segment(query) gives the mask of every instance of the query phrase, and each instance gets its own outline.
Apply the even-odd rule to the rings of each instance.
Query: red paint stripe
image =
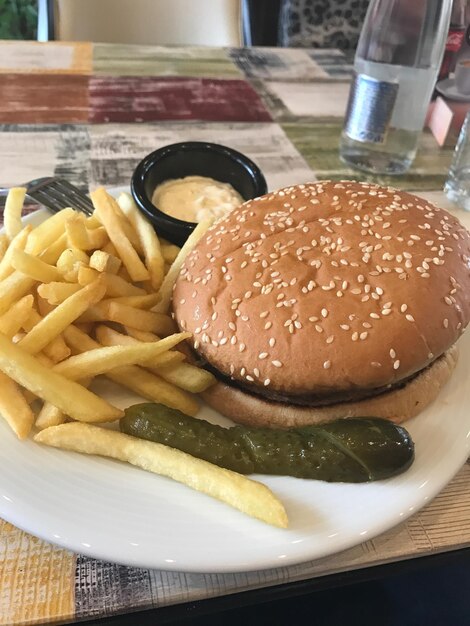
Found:
[[[84,122],[88,121],[88,83],[89,77],[81,75],[32,74],[0,74],[0,123],[63,123]]]
[[[92,77],[90,83],[90,121],[97,123],[102,122],[128,122],[168,120],[237,121],[263,121],[268,122],[272,120],[261,99],[249,83],[241,80],[226,80],[170,77],[166,78],[142,77]]]

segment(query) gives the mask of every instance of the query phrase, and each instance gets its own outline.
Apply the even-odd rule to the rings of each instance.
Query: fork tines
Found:
[[[84,193],[64,179],[52,178],[45,178],[37,181],[33,181],[27,190],[28,195],[37,201],[52,209],[54,211],[58,211],[66,207],[71,207],[80,211],[90,216],[93,214],[93,206],[91,201]]]

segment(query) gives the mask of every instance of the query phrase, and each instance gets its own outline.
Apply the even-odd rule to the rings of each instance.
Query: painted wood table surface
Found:
[[[338,159],[338,141],[347,98],[351,67],[341,53],[334,50],[175,48],[57,43],[0,42],[0,187],[17,184],[44,175],[60,175],[83,187],[127,185],[134,167],[145,154],[165,144],[183,140],[207,140],[226,144],[251,156],[265,172],[270,189],[321,178],[356,178]],[[190,574],[133,568],[102,562],[54,547],[0,520],[0,625],[65,622],[193,601],[453,549],[470,545],[470,465],[466,464],[439,496],[418,514],[377,538],[335,556],[290,567],[242,574]],[[431,134],[424,133],[416,161],[409,173],[398,180],[401,188],[415,190],[440,203],[443,199],[440,191],[451,160],[451,148],[439,149]],[[399,184],[384,176],[379,182]]]

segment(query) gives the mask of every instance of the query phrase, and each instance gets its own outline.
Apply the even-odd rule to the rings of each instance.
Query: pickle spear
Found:
[[[191,417],[177,410],[156,403],[143,403],[129,407],[120,421],[120,431],[137,437],[164,444],[228,469],[244,474],[258,473],[263,474],[285,475],[334,482],[348,482],[357,483],[384,479],[400,474],[412,464],[414,457],[414,444],[409,434],[404,428],[386,420],[375,418],[349,418],[322,425],[283,430],[237,426],[226,428],[212,424],[204,420]]]

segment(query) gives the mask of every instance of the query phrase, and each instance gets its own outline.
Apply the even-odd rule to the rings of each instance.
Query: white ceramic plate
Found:
[[[416,444],[416,459],[412,467],[399,477],[371,484],[333,484],[287,477],[260,477],[285,503],[290,522],[289,530],[280,530],[248,517],[230,507],[168,479],[150,474],[119,462],[67,452],[17,440],[4,421],[0,419],[0,516],[19,527],[50,542],[93,557],[135,566],[194,572],[236,572],[291,565],[332,554],[372,538],[406,519],[433,498],[452,478],[470,454],[470,402],[468,381],[470,372],[470,340],[467,335],[461,341],[461,358],[454,375],[433,406],[406,424]],[[99,391],[124,408],[138,399],[110,383],[100,383]],[[203,407],[200,416],[220,424],[228,424],[228,420]],[[42,220],[45,212],[25,218],[34,223]]]

